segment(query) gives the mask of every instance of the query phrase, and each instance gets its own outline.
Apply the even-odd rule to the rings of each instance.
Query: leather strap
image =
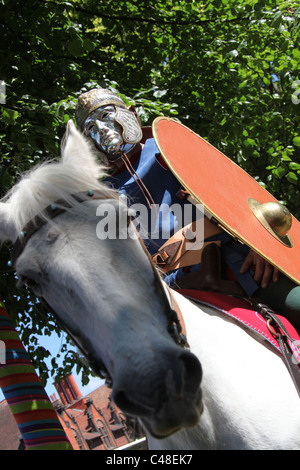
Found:
[[[283,356],[286,365],[300,398],[300,372],[299,365],[288,342],[288,340],[294,343],[294,341],[289,334],[281,321],[274,312],[274,311],[264,304],[260,303],[256,303],[255,307],[260,314],[266,319],[270,331],[277,341]]]
[[[155,265],[152,261],[152,258],[146,248],[144,243],[137,230],[136,231],[137,237],[140,243],[142,248],[149,259],[151,263],[155,277],[159,287],[163,292],[167,303],[168,308],[167,317],[169,321],[168,331],[175,341],[178,344],[183,347],[188,347],[186,335],[186,331],[184,322],[183,317],[179,305],[174,297],[172,292],[168,285],[164,282]],[[168,297],[166,294],[166,288],[169,295]]]
[[[186,226],[177,232],[161,247],[157,253],[152,256],[153,260],[160,268],[165,273],[176,269],[201,263],[202,254],[205,247],[212,243],[219,243],[217,242],[204,242],[204,239],[208,238],[222,232],[221,228],[206,217],[205,217]]]
[[[50,220],[51,220],[58,216],[62,213],[66,211],[67,209],[72,208],[72,205],[67,202],[63,200],[58,200],[51,204],[44,209],[42,216],[37,215],[26,224],[13,246],[11,253],[11,257],[12,265],[15,265],[17,258],[20,256],[29,240],[34,234],[37,231]],[[89,199],[104,199],[107,197],[104,191],[100,190],[90,190],[88,191],[79,193],[71,195],[74,200],[79,203],[83,202]],[[116,193],[115,198],[119,197]]]
[[[232,280],[222,279],[221,275],[222,271],[221,255],[219,246],[215,243],[211,242],[211,244],[207,245],[203,248],[200,269],[194,272],[190,272],[186,274],[180,279],[175,282],[179,289],[194,289],[221,293],[229,295],[243,295],[243,291],[237,282]]]
[[[187,334],[184,320],[182,314],[181,310],[177,301],[174,296],[172,291],[169,286],[165,284],[170,296],[170,305],[172,310],[176,313],[180,327],[180,331],[181,341],[186,345],[184,346],[189,347],[189,345],[187,341]]]

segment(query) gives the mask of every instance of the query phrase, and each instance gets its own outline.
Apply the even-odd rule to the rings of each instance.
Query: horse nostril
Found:
[[[128,398],[125,392],[121,390],[122,391],[119,391],[114,394],[114,400],[117,406],[121,409],[128,412],[129,413],[133,411],[132,408],[132,404]]]
[[[184,351],[179,358],[183,364],[183,390],[191,393],[195,393],[198,389],[202,378],[202,370],[201,365],[199,361],[196,356],[191,353],[187,351]]]

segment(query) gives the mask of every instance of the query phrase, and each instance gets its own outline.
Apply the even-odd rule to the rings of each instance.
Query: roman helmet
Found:
[[[120,97],[108,89],[97,88],[84,93],[79,96],[78,102],[75,113],[76,121],[83,134],[92,139],[97,149],[100,153],[104,154],[107,159],[111,163],[119,159],[124,152],[128,152],[133,146],[141,140],[142,136],[141,126],[135,111],[128,108]]]

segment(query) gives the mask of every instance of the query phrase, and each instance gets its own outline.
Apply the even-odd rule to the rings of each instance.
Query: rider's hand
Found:
[[[258,254],[251,249],[246,258],[241,268],[240,272],[243,273],[247,271],[251,267],[255,266],[254,280],[258,283],[260,282],[262,288],[266,288],[271,278],[275,282],[279,281],[280,274],[279,270],[274,267]]]

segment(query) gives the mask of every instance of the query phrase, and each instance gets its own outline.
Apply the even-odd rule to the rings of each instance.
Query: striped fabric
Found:
[[[67,438],[56,413],[35,371],[28,354],[24,348],[9,316],[2,303],[0,301],[0,386],[21,433],[25,446],[27,450],[71,450],[72,448]]]

